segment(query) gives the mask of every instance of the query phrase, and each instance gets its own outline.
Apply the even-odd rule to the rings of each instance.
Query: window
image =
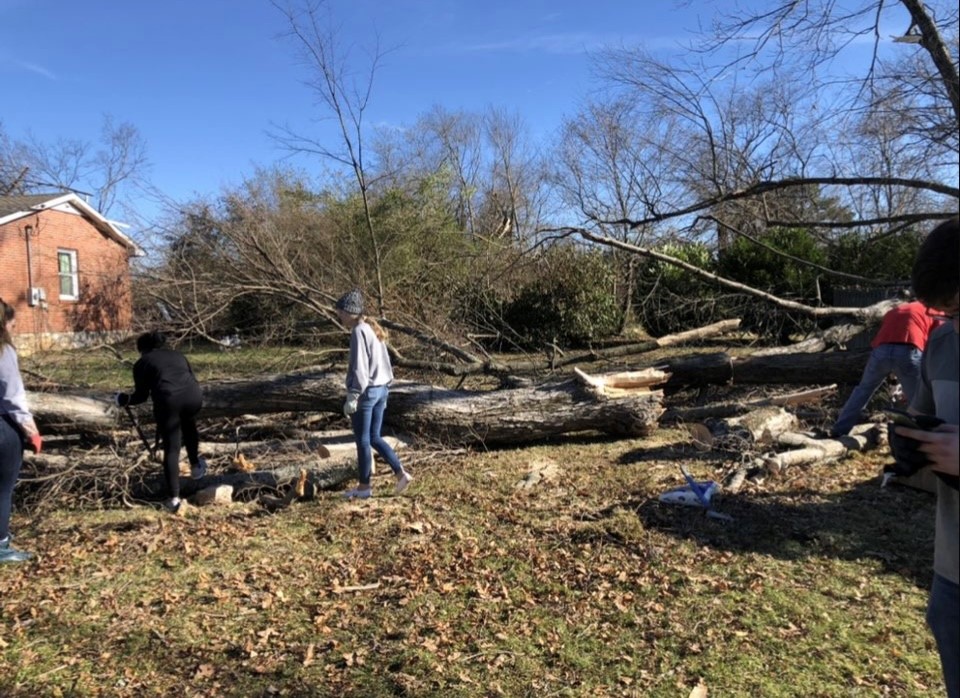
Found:
[[[75,250],[65,250],[61,249],[57,251],[58,262],[59,284],[60,291],[59,295],[61,300],[77,300],[79,292],[77,258],[77,254]]]

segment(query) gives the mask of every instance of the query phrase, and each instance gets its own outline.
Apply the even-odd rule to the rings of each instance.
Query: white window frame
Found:
[[[60,300],[77,300],[79,297],[79,278],[77,258],[77,251],[69,249],[59,248],[57,251],[58,273],[58,287],[60,291],[59,296]],[[64,280],[69,278],[73,293],[63,294]],[[69,259],[70,267],[69,271],[64,271],[61,267],[61,262],[65,255]]]

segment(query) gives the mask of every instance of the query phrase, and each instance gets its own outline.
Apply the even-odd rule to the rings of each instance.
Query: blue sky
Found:
[[[0,0],[0,82],[4,94],[0,120],[9,136],[20,139],[29,131],[47,143],[59,138],[96,140],[104,114],[136,126],[147,143],[153,183],[176,200],[216,193],[252,174],[254,167],[275,162],[284,155],[266,133],[272,122],[303,126],[317,113],[288,39],[281,39],[285,18],[266,0],[83,0]],[[606,44],[646,42],[664,47],[686,39],[698,20],[697,3],[645,3],[632,0],[329,0],[328,5],[340,30],[337,35],[359,60],[379,33],[381,47],[392,48],[377,74],[367,124],[407,126],[433,105],[475,111],[493,105],[517,111],[535,136],[548,136],[591,90],[588,53]]]
[[[104,116],[135,125],[147,144],[152,182],[168,197],[178,201],[216,194],[286,155],[267,134],[272,124],[287,124],[302,132],[320,112],[302,81],[307,75],[297,63],[294,43],[284,38],[285,18],[268,0],[82,0],[0,0],[0,85],[3,97],[0,119],[8,136],[18,140],[31,132],[44,143],[65,139],[96,141]],[[378,71],[365,124],[406,127],[436,104],[448,110],[480,111],[491,105],[519,113],[534,137],[545,141],[597,86],[591,75],[589,54],[607,45],[644,45],[656,53],[674,50],[696,37],[698,27],[707,27],[718,8],[732,10],[729,0],[668,0],[657,3],[625,0],[327,0],[342,43],[359,61],[378,35],[381,47],[390,49]],[[294,163],[320,173],[327,164],[314,161]],[[339,143],[329,123],[330,142]]]

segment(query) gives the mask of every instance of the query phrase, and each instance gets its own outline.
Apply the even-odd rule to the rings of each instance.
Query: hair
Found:
[[[360,319],[366,322],[370,326],[378,340],[385,343],[388,342],[389,336],[388,331],[381,326],[377,321],[372,318],[362,315],[361,314]]]
[[[944,307],[953,303],[960,289],[960,219],[956,215],[935,227],[923,241],[917,254],[912,271],[912,286],[918,300],[929,306]]]
[[[167,342],[166,337],[162,332],[156,330],[141,334],[138,338],[136,344],[138,352],[142,354],[165,346]]]
[[[15,317],[15,309],[10,305],[6,303],[0,298],[0,324],[0,346],[5,345],[13,346],[12,336],[7,326]]]

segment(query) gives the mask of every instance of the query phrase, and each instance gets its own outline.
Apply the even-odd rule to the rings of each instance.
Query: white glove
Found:
[[[349,417],[357,411],[360,394],[356,392],[349,392],[343,406],[343,412],[345,416]]]

